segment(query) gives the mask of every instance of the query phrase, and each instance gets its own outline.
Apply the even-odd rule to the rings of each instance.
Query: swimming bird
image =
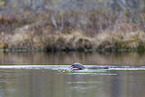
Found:
[[[81,64],[79,63],[73,63],[71,66],[71,68],[76,69],[78,69],[81,70],[86,68]]]
[[[81,63],[73,63],[71,66],[72,69],[77,70],[90,69],[108,69],[110,67],[106,66],[105,67],[103,66],[104,67],[100,66],[93,67],[95,66],[91,67],[86,67],[88,68],[84,67]]]

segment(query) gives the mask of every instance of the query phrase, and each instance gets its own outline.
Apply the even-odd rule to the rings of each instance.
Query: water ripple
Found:
[[[91,69],[77,70],[72,70],[70,67],[70,65],[2,65],[1,64],[0,69],[41,69],[39,70],[43,69],[47,69],[56,70],[59,72],[65,72],[67,71],[72,72],[67,74],[79,74],[77,73],[82,74],[97,74],[97,72],[104,72],[110,71],[123,70],[121,71],[126,70],[124,71],[133,70],[133,71],[140,70],[145,70],[145,66],[139,66],[141,67],[137,66],[138,67],[132,66],[103,66],[99,65],[101,66],[95,65],[85,65],[86,68],[92,67],[94,68],[95,66],[95,69]],[[102,73],[102,74],[103,75],[106,73]],[[114,74],[109,74],[112,75],[116,75]],[[100,74],[101,74],[101,73],[98,73]],[[109,68],[106,68],[107,67]]]

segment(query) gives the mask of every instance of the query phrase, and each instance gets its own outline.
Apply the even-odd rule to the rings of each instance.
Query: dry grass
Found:
[[[127,22],[129,21],[128,17],[124,14],[122,18],[118,18],[119,15],[116,11],[115,13],[111,11],[105,10],[101,11],[96,9],[97,10],[92,10],[88,12],[86,11],[74,11],[66,12],[53,12],[48,10],[44,12],[39,13],[35,13],[32,15],[28,10],[21,18],[19,17],[4,17],[0,18],[0,23],[1,21],[0,27],[1,31],[5,31],[6,34],[4,36],[0,35],[1,39],[0,40],[0,48],[6,48],[19,49],[23,48],[28,49],[38,49],[51,51],[58,50],[91,50],[89,49],[94,50],[98,49],[102,50],[106,49],[113,50],[123,49],[134,50],[144,50],[145,48],[145,38],[144,13],[140,13],[144,16],[139,18],[141,22],[139,23]]]
[[[59,32],[61,31],[58,31],[54,33],[56,34],[46,34],[38,35],[31,32],[27,33],[22,32],[17,33],[11,37],[10,42],[8,43],[10,48],[23,48],[38,49],[50,51],[61,50],[90,50],[88,49],[94,50],[98,49],[103,50],[140,50],[144,50],[145,48],[145,34],[143,31],[129,32],[119,32],[113,31],[115,32],[108,31],[94,35],[94,37],[90,37],[83,33],[78,31],[79,32],[72,32],[68,34],[67,32],[66,34]]]
[[[92,47],[93,40],[90,38],[86,36],[80,32],[72,32],[69,34],[64,34],[58,31],[54,33],[56,34],[49,34],[43,33],[42,35],[38,35],[28,30],[29,27],[27,27],[27,31],[26,32],[26,27],[21,28],[23,29],[17,29],[18,32],[11,36],[11,40],[10,38],[8,45],[9,43],[9,48],[28,48],[32,49],[33,48],[37,49],[50,50],[68,50],[85,49],[92,49],[93,45]]]
[[[135,32],[105,32],[97,35],[95,39],[96,39],[96,48],[105,49],[121,49],[136,50],[144,50],[145,48],[145,32],[141,31],[137,31]]]

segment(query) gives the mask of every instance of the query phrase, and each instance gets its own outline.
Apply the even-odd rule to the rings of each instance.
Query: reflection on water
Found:
[[[107,71],[106,73],[115,74],[117,75],[110,75],[84,74],[75,74],[61,73],[57,71],[49,69],[49,70],[44,69],[46,70],[26,69],[19,70],[17,69],[0,69],[0,97],[144,97],[145,83],[144,84],[145,79],[144,74],[145,76],[145,71]]]
[[[71,64],[75,62],[79,62],[83,64],[104,64],[111,65],[109,64],[120,65],[144,65],[145,63],[145,53],[140,53],[134,52],[128,53],[130,52],[122,53],[99,53],[95,52],[91,53],[87,53],[69,52],[70,53],[65,52],[49,53],[38,53],[31,52],[27,53],[0,53],[0,64]]]
[[[0,53],[0,97],[144,97],[145,83],[145,66],[143,66],[145,62],[145,53],[140,54],[135,52],[131,53],[82,53],[70,52],[68,53],[62,52],[60,53]],[[91,64],[89,65],[83,65],[88,69],[80,70],[72,70],[68,64],[71,64],[75,62],[79,62],[83,64]],[[89,69],[89,67],[95,67],[100,67],[98,66],[104,67],[108,66],[108,69]],[[5,65],[7,64],[18,64],[16,65]],[[60,65],[53,65],[55,64],[62,64]],[[25,63],[27,65],[21,65]]]

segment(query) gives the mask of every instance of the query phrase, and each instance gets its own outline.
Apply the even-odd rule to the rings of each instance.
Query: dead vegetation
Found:
[[[128,17],[125,13],[122,18],[118,18],[118,13],[115,13],[111,11],[105,10],[101,11],[96,9],[95,11],[94,9],[90,11],[76,11],[66,12],[68,11],[63,12],[59,11],[55,12],[48,10],[44,12],[38,13],[33,14],[32,16],[30,12],[26,12],[28,13],[23,15],[22,16],[21,18],[16,16],[11,18],[3,17],[0,18],[0,27],[1,31],[0,40],[0,48],[17,49],[24,49],[33,50],[35,49],[51,51],[66,50],[78,50],[82,51],[87,50],[122,50],[144,50],[145,48],[145,28],[144,24],[145,22],[144,17],[145,19],[145,14],[141,12],[141,17],[139,18],[141,22],[140,23],[128,22]]]

